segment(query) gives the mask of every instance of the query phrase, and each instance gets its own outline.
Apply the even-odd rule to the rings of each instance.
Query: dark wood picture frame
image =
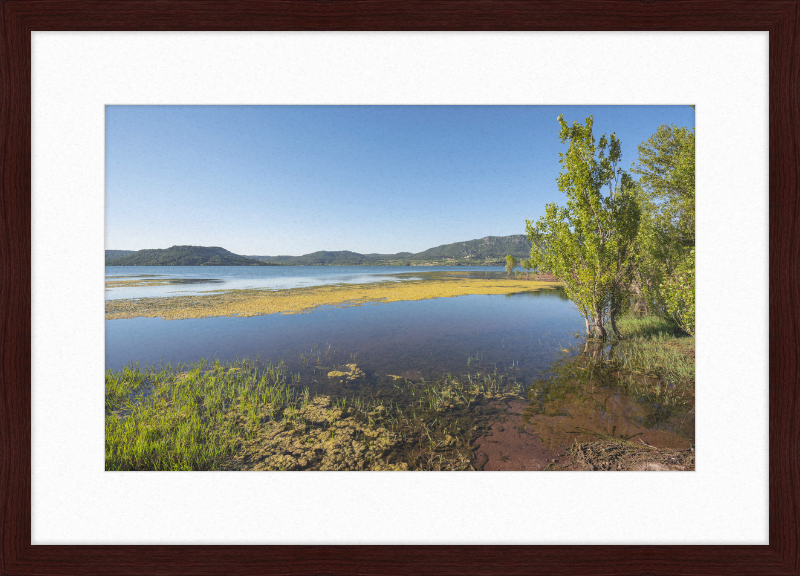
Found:
[[[3,185],[0,200],[0,349],[0,574],[265,574],[269,573],[336,574],[409,573],[422,574],[534,573],[551,574],[800,574],[800,465],[800,405],[798,377],[800,214],[799,178],[800,134],[800,0],[723,1],[559,1],[553,2],[433,0],[393,1],[257,1],[153,0],[148,1],[0,0],[0,82],[0,181]],[[223,546],[32,546],[31,536],[31,32],[52,30],[109,31],[168,30],[446,30],[769,31],[769,417],[769,545],[753,546]]]

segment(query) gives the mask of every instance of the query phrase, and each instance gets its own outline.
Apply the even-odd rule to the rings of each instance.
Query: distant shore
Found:
[[[160,317],[166,319],[180,319],[225,316],[247,317],[261,315],[306,313],[323,306],[344,307],[373,303],[419,300],[468,295],[510,294],[557,287],[561,285],[554,280],[513,278],[509,279],[480,279],[464,277],[446,277],[436,273],[424,273],[431,276],[421,280],[408,280],[400,282],[379,282],[363,284],[340,284],[276,290],[264,289],[247,289],[210,291],[202,295],[108,300],[106,304],[106,320],[142,317]]]

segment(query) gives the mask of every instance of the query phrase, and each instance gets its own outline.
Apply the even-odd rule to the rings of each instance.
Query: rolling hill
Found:
[[[414,259],[438,259],[445,258],[468,259],[491,259],[504,258],[508,254],[518,257],[526,258],[530,256],[531,245],[526,236],[521,234],[502,237],[490,236],[474,240],[443,245],[423,251],[414,255]]]
[[[106,250],[106,266],[235,266],[304,265],[308,266],[343,265],[355,266],[390,265],[504,265],[507,253],[522,259],[529,257],[531,246],[526,237],[522,234],[507,236],[489,236],[479,239],[437,246],[418,253],[402,252],[394,254],[362,254],[350,251],[320,251],[300,256],[241,256],[219,247],[185,246],[176,246],[166,249],[151,249],[135,251],[121,250]]]
[[[110,261],[127,255],[136,252],[133,250],[105,250],[105,259],[106,265]]]
[[[150,249],[140,250],[105,262],[107,266],[267,266],[279,264],[263,262],[235,254],[220,247],[184,246],[173,246],[167,249]]]
[[[423,264],[472,265],[504,265],[505,255],[510,254],[519,258],[529,258],[531,246],[525,234],[506,236],[488,236],[480,239],[443,245],[417,253],[403,252],[392,254],[364,254],[348,251],[320,251],[300,256],[262,256],[252,255],[248,257],[256,260],[279,263],[283,265],[402,265]]]

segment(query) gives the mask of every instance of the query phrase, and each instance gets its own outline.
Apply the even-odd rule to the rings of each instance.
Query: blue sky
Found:
[[[106,166],[105,249],[165,248],[184,244],[221,247],[245,255],[301,255],[320,250],[349,250],[362,253],[418,252],[434,246],[484,237],[525,233],[525,218],[538,219],[548,202],[565,203],[555,181],[560,171],[557,154],[567,148],[558,141],[558,114],[570,123],[594,116],[594,136],[615,132],[622,144],[622,168],[628,170],[638,155],[637,146],[664,124],[694,127],[694,110],[687,106],[106,106]]]

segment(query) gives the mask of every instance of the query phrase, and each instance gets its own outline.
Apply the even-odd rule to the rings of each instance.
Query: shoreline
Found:
[[[441,277],[442,273],[436,273],[433,278],[395,282],[380,282],[361,284],[338,284],[286,289],[248,289],[211,291],[201,295],[109,300],[105,303],[105,320],[145,317],[160,317],[166,320],[227,316],[246,317],[274,314],[289,314],[308,313],[320,307],[345,307],[392,302],[421,300],[468,295],[505,295],[561,287],[557,281],[510,279],[480,279],[461,277]]]
[[[353,363],[341,365],[330,350],[317,350],[291,367],[282,361],[276,366],[246,359],[232,363],[208,362],[143,369],[136,367],[107,372],[105,390],[106,470],[439,470],[462,471],[573,471],[585,470],[678,471],[695,470],[694,442],[672,432],[668,438],[659,427],[630,433],[620,420],[615,431],[606,431],[601,422],[584,429],[580,413],[571,410],[559,415],[572,423],[560,432],[552,427],[549,413],[530,413],[539,401],[535,386],[524,388],[511,376],[486,367],[433,380],[367,372]],[[601,385],[603,395],[618,393]]]

